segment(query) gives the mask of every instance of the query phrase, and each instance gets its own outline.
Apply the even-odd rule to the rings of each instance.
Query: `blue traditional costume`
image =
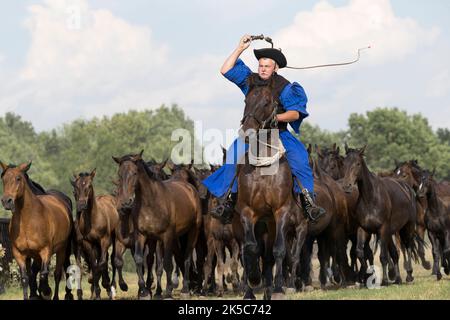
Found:
[[[306,193],[314,191],[314,183],[312,171],[309,164],[307,151],[302,143],[297,139],[293,135],[287,128],[287,124],[284,122],[280,129],[280,138],[286,151],[285,156],[289,164],[292,173],[297,179],[294,179],[294,193],[299,194]],[[237,138],[228,150],[226,162],[223,166],[202,182],[213,195],[219,198],[223,197],[229,189],[232,182],[234,182],[231,191],[234,196],[237,191],[237,181],[233,181],[236,171],[236,167],[239,160],[241,160],[248,147],[241,138]],[[309,115],[306,110],[307,98],[304,90],[301,85],[296,82],[291,83],[281,76],[275,73],[272,76],[275,83],[275,91],[278,95],[279,106],[284,112],[289,111],[297,111],[300,116],[298,120],[288,123],[298,135],[300,132],[300,123]],[[241,90],[245,96],[249,93],[249,86],[248,81],[249,77],[259,78],[258,74],[253,73],[247,65],[239,58],[233,68],[224,74],[226,78],[237,85]],[[263,57],[271,58],[276,61],[280,68],[285,67],[287,63],[285,58],[281,51],[274,49],[262,49],[254,51],[255,55],[258,60]],[[302,191],[296,180],[299,180],[305,190]],[[310,202],[312,201],[308,195]]]

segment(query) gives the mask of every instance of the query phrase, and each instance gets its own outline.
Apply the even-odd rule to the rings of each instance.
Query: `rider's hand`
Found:
[[[251,39],[250,35],[244,35],[241,39],[238,48],[243,51],[247,49],[250,45],[252,40]]]

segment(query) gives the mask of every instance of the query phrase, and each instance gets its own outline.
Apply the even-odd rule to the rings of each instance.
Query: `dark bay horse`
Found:
[[[116,200],[114,196],[110,195],[95,195],[93,183],[96,172],[95,168],[91,173],[82,173],[75,175],[71,183],[74,189],[74,194],[77,212],[76,219],[76,229],[78,248],[84,250],[86,256],[92,273],[91,299],[100,299],[100,289],[99,284],[100,276],[102,276],[102,285],[107,290],[109,298],[113,298],[111,290],[111,284],[108,274],[108,250],[112,243],[113,248],[111,258],[113,269],[113,273],[115,273],[114,259],[116,238],[115,236],[119,221],[119,215],[116,206]],[[81,256],[77,253],[77,260],[80,265]]]
[[[139,298],[148,298],[151,292],[146,288],[143,276],[144,249],[148,240],[158,240],[162,242],[164,255],[164,268],[167,278],[165,296],[170,297],[172,293],[172,256],[179,242],[181,246],[183,261],[176,261],[183,271],[183,283],[182,294],[189,295],[189,272],[191,264],[192,252],[195,246],[201,223],[201,208],[197,190],[190,184],[183,181],[170,179],[162,181],[152,173],[142,159],[143,150],[140,154],[124,156],[120,158],[112,157],[119,165],[119,186],[117,200],[117,208],[121,214],[127,214],[131,208],[131,216],[133,220],[135,249],[134,256],[138,278],[139,290],[138,294]],[[175,254],[176,260],[179,255]]]
[[[356,188],[350,193],[344,191],[341,182],[345,175],[344,168],[344,159],[345,157],[340,154],[340,148],[333,144],[332,148],[315,148],[318,156],[318,163],[321,169],[325,171],[330,176],[339,184],[333,187],[335,189],[339,189],[344,193],[347,210],[346,232],[348,240],[352,241],[350,252],[351,265],[350,266],[354,272],[358,272],[356,248],[357,244],[357,232],[359,224],[358,223],[355,211],[359,194],[357,188]],[[369,264],[373,265],[374,260],[372,251],[369,244],[371,238],[368,238],[364,248],[364,254]],[[341,196],[337,190],[333,190],[334,194],[338,197],[337,201],[342,202]],[[346,144],[346,152],[350,151]],[[351,278],[352,274],[348,277]]]
[[[283,293],[283,261],[285,257],[286,249],[285,237],[291,216],[294,217],[296,228],[296,240],[293,267],[298,266],[300,253],[307,233],[308,223],[300,207],[296,202],[293,195],[293,176],[285,156],[268,167],[258,167],[249,163],[247,152],[246,157],[246,163],[237,166],[238,196],[236,208],[240,214],[244,232],[244,242],[243,253],[244,267],[250,287],[257,287],[261,280],[260,262],[259,258],[262,256],[265,293],[265,298],[270,299],[272,294],[272,286],[274,285],[273,291],[277,298]],[[242,132],[248,132],[252,130],[259,136],[261,129],[272,129],[278,108],[276,99],[273,95],[273,84],[266,86],[254,86],[250,83],[250,91],[246,98],[244,114],[242,121]],[[276,154],[275,146],[268,144],[259,150],[269,156]],[[264,175],[264,171],[277,168],[275,174]],[[275,263],[275,280],[273,285],[272,267]],[[270,130],[268,141],[273,140],[269,137],[277,131]]]
[[[404,182],[391,178],[382,178],[370,172],[364,160],[364,148],[349,151],[344,161],[345,176],[342,183],[346,192],[352,192],[353,188],[358,188],[359,194],[356,210],[356,215],[359,225],[357,237],[357,253],[361,266],[360,275],[362,284],[365,280],[367,267],[364,255],[364,246],[369,234],[376,234],[380,242],[381,251],[380,256],[383,272],[382,285],[388,285],[387,267],[390,254],[395,266],[395,283],[400,284],[401,278],[398,265],[399,255],[392,238],[395,233],[399,232],[402,243],[406,249],[407,255],[405,266],[407,273],[406,282],[413,282],[411,259],[415,252],[415,230],[417,215],[417,209],[414,191]]]
[[[39,291],[42,298],[49,299],[52,293],[48,283],[48,274],[52,256],[56,253],[56,264],[54,273],[55,281],[54,299],[58,300],[59,284],[63,273],[69,266],[73,240],[73,229],[72,206],[70,198],[57,191],[50,191],[46,192],[42,189],[37,188],[35,183],[30,180],[27,173],[31,166],[31,162],[22,164],[18,166],[6,165],[0,162],[3,171],[1,176],[3,183],[4,192],[1,200],[5,210],[12,210],[12,217],[9,228],[9,234],[12,245],[12,253],[19,266],[22,280],[24,300],[28,299],[28,284],[30,288],[30,298],[36,298],[38,290],[36,276],[40,271]],[[66,286],[65,299],[74,299],[71,290]]]
[[[442,259],[445,272],[449,275],[450,259],[450,196],[439,196],[437,192],[438,183],[433,178],[434,173],[424,170],[422,176],[419,186],[418,192],[420,197],[425,197],[427,201],[428,207],[425,217],[425,222],[430,240],[432,244],[433,258],[434,262],[433,266],[433,270],[437,276],[437,280],[441,280],[442,276],[439,265],[439,261]]]
[[[421,182],[423,169],[419,166],[417,160],[411,160],[396,165],[396,167],[393,173],[396,178],[404,180],[409,186],[413,188],[416,193],[416,199],[418,208],[417,221],[417,233],[421,240],[418,244],[418,254],[421,260],[423,266],[426,270],[430,270],[431,268],[430,262],[426,260],[424,247],[426,226],[425,221],[425,213],[427,210],[427,202],[426,197],[419,197],[418,192],[419,186]]]

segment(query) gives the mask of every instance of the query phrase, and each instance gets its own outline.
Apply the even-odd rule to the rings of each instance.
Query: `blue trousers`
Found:
[[[314,183],[312,171],[309,164],[307,151],[303,144],[288,131],[281,131],[280,138],[286,151],[285,156],[289,164],[292,174],[297,177],[303,186],[305,188],[313,194],[314,190]],[[202,182],[215,197],[222,197],[227,192],[234,177],[236,172],[236,167],[238,162],[244,155],[248,147],[241,138],[237,138],[227,151],[227,156],[226,163],[209,177],[202,181]],[[300,188],[294,178],[294,192],[299,194]],[[232,189],[233,193],[237,192],[237,179],[235,179]]]

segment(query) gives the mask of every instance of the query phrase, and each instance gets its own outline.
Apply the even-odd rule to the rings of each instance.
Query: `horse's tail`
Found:
[[[379,234],[374,234],[374,240],[372,241],[372,245],[368,244],[373,248],[371,248],[374,256],[376,255],[379,245],[380,241],[378,235]]]

